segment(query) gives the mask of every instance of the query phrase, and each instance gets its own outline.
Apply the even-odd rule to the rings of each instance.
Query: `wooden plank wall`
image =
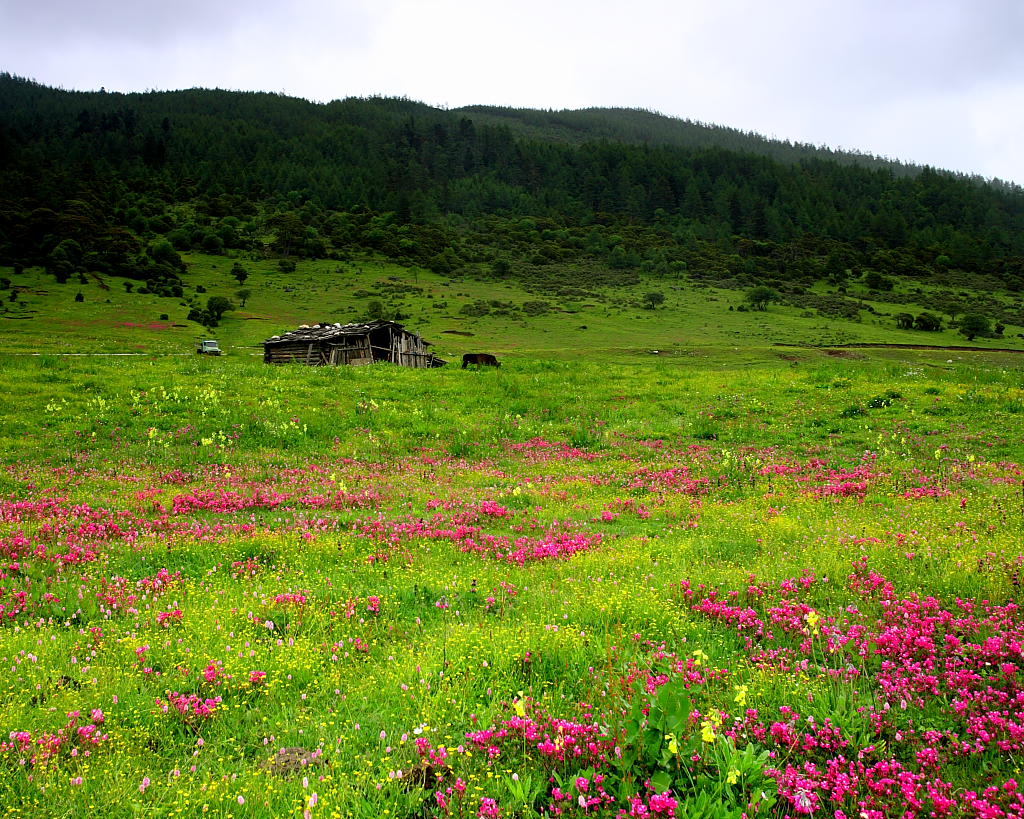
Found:
[[[356,336],[342,337],[335,342],[299,341],[282,343],[265,348],[264,362],[269,363],[301,363],[309,365],[355,365],[372,363],[376,354],[378,360],[383,360],[414,368],[429,368],[432,364],[434,357],[424,342],[416,335],[405,333],[391,333],[389,348],[371,346],[370,336]]]

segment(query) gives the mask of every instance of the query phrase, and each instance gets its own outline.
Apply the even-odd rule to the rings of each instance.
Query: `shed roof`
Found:
[[[386,327],[390,327],[398,331],[412,335],[416,335],[405,329],[403,325],[393,321],[373,321],[365,323],[351,323],[343,325],[339,323],[324,323],[313,325],[303,325],[296,329],[280,335],[275,335],[265,341],[263,345],[272,345],[291,342],[310,342],[325,341],[348,336],[364,336],[375,330]],[[423,344],[432,346],[430,342],[421,339]]]

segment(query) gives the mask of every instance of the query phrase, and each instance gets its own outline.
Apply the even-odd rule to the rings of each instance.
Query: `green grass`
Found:
[[[436,345],[438,354],[454,360],[464,352],[485,350],[517,358],[556,357],[622,360],[659,351],[659,355],[734,358],[737,352],[751,360],[772,360],[782,353],[777,344],[825,345],[857,343],[966,344],[965,338],[949,328],[936,333],[897,330],[894,317],[899,311],[916,314],[929,308],[908,290],[905,303],[862,302],[877,313],[862,312],[860,322],[805,315],[803,309],[773,305],[764,313],[729,310],[743,304],[742,292],[712,288],[685,280],[650,280],[632,288],[598,288],[593,299],[564,303],[538,292],[528,292],[516,283],[445,277],[377,260],[300,262],[295,273],[281,274],[272,260],[239,260],[251,275],[243,286],[253,292],[245,307],[227,314],[214,333],[230,355],[259,355],[262,340],[305,323],[361,320],[373,299],[404,313],[406,324]],[[106,352],[191,353],[196,338],[207,334],[200,325],[187,321],[188,298],[203,306],[209,296],[222,295],[237,302],[238,282],[230,276],[234,258],[186,254],[185,299],[126,293],[121,279],[111,278],[61,284],[35,269],[18,276],[0,269],[19,289],[19,302],[6,302],[0,318],[9,351],[40,353]],[[549,301],[552,311],[532,317],[519,311],[473,318],[459,311],[476,301],[495,301],[520,307],[528,301]],[[977,339],[972,346],[1024,349],[1020,327],[1007,325],[1003,339]],[[665,304],[653,311],[640,307],[641,294],[655,290],[666,293]],[[1007,304],[1015,303],[1012,294],[1003,294]],[[80,291],[85,301],[74,302]]]
[[[362,303],[325,284],[301,305],[254,268],[251,304],[223,324],[221,359],[193,356],[190,329],[121,328],[147,350],[184,354],[134,357],[13,356],[0,357],[0,387],[6,396],[0,432],[0,605],[24,590],[29,610],[0,620],[0,742],[23,730],[37,740],[65,728],[69,712],[103,709],[105,740],[89,753],[32,762],[30,752],[0,747],[0,816],[270,816],[441,817],[435,791],[465,781],[464,816],[475,816],[483,798],[497,799],[505,817],[536,817],[553,803],[552,777],[570,791],[592,765],[543,757],[532,743],[506,743],[493,761],[468,736],[523,714],[595,725],[633,762],[602,767],[614,803],[598,815],[614,816],[652,775],[679,798],[678,816],[732,816],[762,790],[779,803],[749,809],[764,817],[793,813],[757,755],[772,747],[780,764],[796,760],[780,747],[742,735],[730,747],[721,732],[749,706],[774,721],[784,706],[839,726],[856,759],[916,766],[920,723],[941,732],[965,731],[948,691],[905,710],[878,680],[881,659],[826,650],[806,617],[795,636],[780,632],[764,645],[808,659],[801,674],[758,658],[735,626],[700,613],[693,605],[714,590],[760,612],[798,600],[831,627],[873,623],[891,609],[853,584],[861,560],[891,583],[895,600],[932,597],[961,617],[955,600],[1004,604],[1017,598],[1024,519],[1018,466],[1024,462],[1024,392],[1017,355],[868,349],[840,358],[809,348],[786,360],[764,339],[746,337],[737,352],[728,338],[748,321],[789,328],[794,341],[812,338],[813,323],[775,307],[767,314],[727,312],[720,327],[686,299],[709,291],[674,291],[665,310],[632,312],[628,322],[589,307],[586,321],[610,338],[595,350],[559,344],[559,326],[582,313],[517,322],[432,318],[421,329],[450,355],[479,344],[508,357],[499,370],[269,367],[248,353],[266,333],[308,320],[302,312],[337,297],[339,319]],[[1015,774],[1015,754],[988,747],[982,754],[943,757],[942,778],[960,791],[1002,784]],[[488,537],[537,543],[564,535],[586,541],[573,555],[517,562],[486,546]],[[223,698],[209,720],[179,717],[160,706],[173,692]],[[445,780],[423,788],[408,777],[423,768],[415,739],[446,749]],[[290,776],[266,767],[279,748],[318,750],[322,761]],[[483,292],[481,283],[444,281],[421,273],[418,285],[455,303]],[[707,324],[702,344],[671,347],[670,316],[690,329]],[[714,674],[686,687],[668,654]],[[668,736],[703,761],[680,766],[668,752]],[[44,338],[29,322],[14,346],[28,352]],[[643,744],[639,707],[648,707],[657,747]],[[212,295],[230,265],[198,272]],[[142,323],[141,301],[125,300],[123,323]],[[638,682],[663,675],[665,696],[638,691]],[[887,703],[881,744],[868,714]],[[778,589],[811,573],[815,581],[793,596]],[[115,348],[119,339],[89,324],[99,346]],[[441,329],[468,326],[478,335],[444,340]],[[73,329],[62,339],[68,350],[88,338]],[[162,568],[172,575],[169,586],[147,586]],[[282,328],[244,316],[278,316]],[[866,340],[873,325],[848,325]],[[677,354],[650,356],[654,343]]]

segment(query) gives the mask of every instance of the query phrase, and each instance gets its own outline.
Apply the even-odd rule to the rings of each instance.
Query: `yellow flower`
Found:
[[[704,651],[700,649],[696,649],[693,653],[695,666],[700,666],[704,661],[708,660],[708,655]]]
[[[714,726],[710,720],[704,720],[701,724],[702,731],[701,733],[701,737],[704,742],[709,743],[713,742],[715,738]]]
[[[677,755],[679,751],[678,745],[677,738],[674,734],[670,734],[665,736],[669,741],[669,745],[668,747],[671,754]]]
[[[736,768],[732,768],[728,773],[726,782],[731,785],[737,783],[740,772]]]
[[[819,614],[812,610],[805,615],[805,619],[808,625],[816,635],[818,632],[818,625],[821,619]]]
[[[747,704],[747,695],[748,687],[745,685],[738,685],[733,688],[736,692],[734,700],[736,704],[742,707]]]

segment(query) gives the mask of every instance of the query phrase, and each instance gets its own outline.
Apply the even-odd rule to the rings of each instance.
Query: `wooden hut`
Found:
[[[428,350],[431,344],[394,321],[375,321],[367,323],[304,325],[295,330],[267,339],[264,343],[264,363],[300,363],[310,365],[360,365],[381,362],[388,362],[415,368],[441,367],[446,363]]]

